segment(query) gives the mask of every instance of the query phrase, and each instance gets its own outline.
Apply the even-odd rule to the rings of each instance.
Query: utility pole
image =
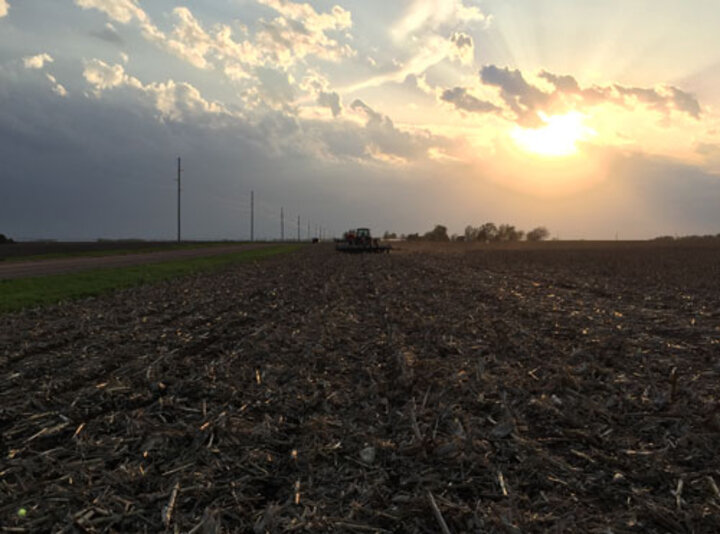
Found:
[[[177,193],[177,242],[180,243],[181,241],[181,171],[182,173],[181,164],[181,159],[179,156],[177,159],[177,182],[178,186]]]
[[[298,243],[301,239],[300,230],[300,217],[298,214],[297,221],[297,239]]]
[[[308,220],[307,227],[307,239],[310,240],[310,233],[311,231],[310,226],[311,226],[309,221]]]
[[[251,191],[251,211],[250,232],[250,241],[253,242],[254,240],[254,191]]]
[[[281,221],[281,241],[284,241],[284,209],[285,208],[281,207],[280,217]]]

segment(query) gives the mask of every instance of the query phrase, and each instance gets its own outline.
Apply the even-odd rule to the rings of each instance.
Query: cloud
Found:
[[[352,25],[351,13],[336,5],[327,12],[318,12],[310,5],[281,0],[258,0],[262,4],[280,14],[271,20],[260,19],[258,32],[251,38],[236,40],[229,25],[220,24],[205,28],[187,7],[176,7],[172,11],[175,22],[171,31],[166,34],[159,30],[134,0],[111,1],[107,0],[75,0],[80,7],[102,11],[115,22],[126,24],[134,22],[140,25],[146,38],[194,67],[207,70],[214,69],[243,88],[241,99],[249,107],[263,106],[273,109],[289,104],[295,96],[295,79],[279,72],[296,67],[309,70],[307,61],[313,57],[333,62],[356,54],[350,46],[330,37],[329,32],[347,31]],[[313,90],[312,97],[316,98],[318,92]]]
[[[137,0],[75,0],[75,4],[83,9],[95,9],[104,13],[111,19],[122,24],[128,24],[134,21],[138,22],[145,37],[150,40],[161,41],[165,40],[165,35],[152,23],[150,17],[146,14],[144,10],[137,5]]]
[[[443,148],[446,140],[436,137],[425,131],[407,131],[397,128],[389,117],[376,111],[360,99],[355,99],[349,109],[365,121],[365,127],[360,130],[355,130],[355,146],[362,144],[362,157],[386,164],[413,163],[427,161],[429,151],[433,148]],[[329,140],[330,146],[337,146],[337,141]],[[346,128],[350,132],[354,131],[350,128]]]
[[[528,125],[539,125],[539,117],[537,117],[537,111],[543,108],[548,103],[550,96],[526,81],[520,71],[507,68],[500,68],[494,65],[487,65],[479,72],[483,84],[500,88],[501,97],[505,103],[516,115],[519,122]]]
[[[136,0],[75,0],[75,4],[84,9],[96,9],[103,12],[112,19],[123,24],[127,24],[133,20],[137,20],[141,22],[149,22],[149,18],[145,12],[138,6]]]
[[[96,94],[108,89],[123,86],[128,86],[136,88],[142,88],[142,83],[137,79],[126,74],[122,65],[116,64],[111,66],[98,59],[91,59],[85,66],[83,75],[87,82],[94,86]]]
[[[474,45],[472,37],[470,35],[460,32],[454,32],[451,36],[450,41],[455,45],[450,52],[450,58],[457,59],[464,65],[472,65],[474,58]]]
[[[420,34],[438,30],[444,26],[454,26],[464,23],[489,21],[488,17],[478,8],[473,6],[467,7],[462,0],[414,0],[402,17],[391,29],[391,33],[394,39],[403,40],[414,34]]]
[[[106,42],[119,45],[123,45],[124,41],[123,39],[112,24],[108,22],[105,25],[102,30],[93,31],[89,34]]]
[[[47,72],[46,77],[53,85],[52,91],[59,96],[65,97],[69,94],[66,89],[62,84],[58,83],[55,77],[48,73]]]
[[[23,60],[24,67],[27,69],[43,69],[46,63],[51,63],[55,60],[47,53],[43,53],[33,56],[24,57]]]
[[[539,75],[539,77],[546,80],[553,85],[560,91],[571,93],[580,93],[580,88],[578,83],[573,76],[565,75],[557,75],[543,70]]]
[[[269,59],[278,65],[287,67],[308,56],[336,62],[344,58],[355,56],[356,52],[348,44],[342,44],[327,35],[329,31],[348,30],[352,25],[351,13],[338,6],[334,6],[329,13],[318,13],[310,4],[300,4],[284,0],[259,0],[259,2],[277,11],[281,16],[263,23],[264,29],[257,34],[257,45]]]
[[[607,102],[631,107],[635,103],[645,104],[650,108],[667,116],[673,111],[678,111],[696,119],[700,118],[702,111],[699,103],[694,96],[675,87],[666,85],[662,85],[652,88],[628,87],[616,84],[586,88],[581,88],[577,81],[571,76],[559,76],[543,71],[538,75],[552,84],[555,88],[556,95],[565,94],[578,95],[582,103],[591,104]]]
[[[264,102],[276,106],[283,106],[293,101],[294,97],[294,89],[289,74],[281,70],[271,68],[258,67],[255,71],[259,84],[257,92]]]
[[[286,18],[300,22],[311,32],[323,32],[327,30],[338,30],[349,29],[352,25],[352,20],[351,13],[339,6],[334,6],[329,13],[317,13],[313,7],[308,3],[303,4],[292,2],[288,0],[258,0],[258,2],[272,8]]]
[[[390,122],[391,127],[392,125],[390,119],[375,111],[369,106],[359,99],[357,99],[350,105],[351,109],[359,112],[365,117],[367,121],[367,125],[382,125],[386,121]]]
[[[567,75],[558,75],[545,71],[539,72],[538,77],[546,81],[554,89],[547,91],[527,81],[522,71],[494,65],[486,65],[479,73],[481,82],[484,86],[498,88],[500,97],[508,110],[513,114],[517,123],[526,127],[536,127],[542,124],[539,113],[554,114],[565,113],[577,108],[607,104],[613,104],[634,110],[638,105],[644,106],[667,117],[674,111],[699,120],[701,113],[700,104],[694,96],[675,87],[663,85],[652,88],[628,87],[616,84],[583,88],[574,77]],[[447,90],[442,96],[457,99],[461,94],[456,87],[449,94]]]
[[[341,114],[341,107],[339,94],[335,92],[329,93],[321,91],[318,95],[317,101],[318,105],[329,108],[332,112],[334,118]]]
[[[452,40],[433,35],[426,38],[420,48],[416,50],[410,58],[402,63],[398,62],[395,70],[371,77],[343,88],[341,92],[353,92],[370,87],[377,87],[389,83],[402,83],[410,76],[419,77],[431,67],[456,54],[457,46]]]
[[[173,31],[173,38],[168,40],[166,44],[169,49],[177,55],[192,65],[198,68],[204,69],[210,66],[205,56],[214,48],[214,44],[213,40],[191,13],[190,10],[184,7],[178,7],[173,10],[174,16],[179,20]]]
[[[467,92],[467,89],[460,87],[456,87],[444,91],[441,96],[441,100],[452,104],[458,109],[471,112],[487,113],[492,112],[498,112],[503,111],[499,107],[489,102],[481,100]]]
[[[693,96],[674,87],[668,86],[662,86],[658,88],[646,89],[648,88],[626,87],[615,85],[612,87],[619,97],[614,100],[627,105],[636,102],[647,104],[650,108],[667,115],[673,109],[687,114],[695,118],[699,118],[701,113],[700,105]]]
[[[144,84],[138,79],[126,73],[122,65],[109,65],[98,59],[93,59],[86,64],[83,74],[87,82],[94,87],[94,94],[99,98],[104,91],[124,87],[134,91],[140,96],[141,102],[159,112],[160,118],[175,121],[182,121],[201,118],[210,115],[231,115],[221,104],[204,99],[199,90],[190,84],[171,80],[161,83]]]
[[[7,16],[9,9],[9,4],[7,0],[0,0],[0,18]]]

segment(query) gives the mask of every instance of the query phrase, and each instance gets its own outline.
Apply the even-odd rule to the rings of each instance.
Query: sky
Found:
[[[559,239],[643,239],[662,235],[720,234],[720,14],[716,0],[395,0],[313,0],[215,0],[176,2],[161,0],[0,0],[0,232],[16,239],[94,240],[100,238],[172,239],[176,236],[177,158],[182,157],[182,226],[185,239],[247,239],[250,235],[250,195],[255,192],[255,238],[280,238],[282,208],[285,236],[338,235],[350,227],[369,226],[374,232],[423,233],[442,223],[453,234],[486,222],[507,223],[526,230],[545,225]]]

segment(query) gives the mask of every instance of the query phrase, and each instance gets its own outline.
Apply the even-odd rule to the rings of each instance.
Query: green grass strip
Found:
[[[10,256],[2,261],[9,262],[42,261],[52,259],[60,259],[74,257],[98,257],[149,253],[162,251],[183,250],[187,249],[206,248],[242,244],[245,242],[200,242],[196,243],[190,243],[159,245],[158,246],[121,249],[90,250],[69,252],[64,252],[37,254],[24,256]]]
[[[153,283],[202,271],[216,270],[234,264],[254,261],[297,250],[304,245],[280,245],[215,256],[172,261],[113,269],[101,269],[68,274],[6,280],[0,280],[0,313],[15,311],[25,308],[53,304],[65,300],[96,296],[113,290]]]

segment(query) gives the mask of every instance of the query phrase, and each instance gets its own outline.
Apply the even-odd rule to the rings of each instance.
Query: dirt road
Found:
[[[124,267],[169,261],[214,256],[271,246],[266,244],[243,244],[178,250],[171,250],[134,254],[114,255],[95,257],[75,257],[58,259],[0,263],[0,280],[33,277],[69,273],[90,270]]]

